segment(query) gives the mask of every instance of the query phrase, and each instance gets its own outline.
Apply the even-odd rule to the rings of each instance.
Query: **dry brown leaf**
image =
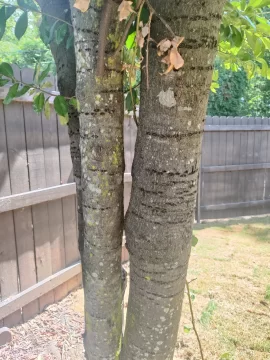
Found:
[[[174,37],[171,43],[173,47],[178,48],[180,44],[184,41],[184,37],[181,37],[177,36],[175,37]]]
[[[128,17],[134,10],[133,11],[131,4],[132,6],[132,1],[129,1],[123,0],[118,9],[119,13],[119,20],[121,21],[128,18]]]
[[[170,62],[176,70],[180,69],[184,64],[184,60],[180,54],[177,50],[177,48],[173,47],[170,51],[170,55],[169,53],[170,58]]]
[[[143,27],[141,31],[142,32],[142,36],[145,38],[149,33],[149,26],[147,25]]]
[[[172,44],[170,40],[166,39],[162,39],[164,40],[161,40],[157,46],[160,50],[160,51],[164,53],[164,52],[168,51]]]
[[[144,44],[144,40],[145,41],[141,31],[137,34],[136,39],[137,43],[140,48],[143,48]]]
[[[74,6],[76,8],[83,12],[86,12],[88,10],[91,0],[76,0]]]
[[[166,64],[169,65],[171,64],[170,57],[169,53],[168,55],[167,55],[163,58],[162,58],[161,62]]]

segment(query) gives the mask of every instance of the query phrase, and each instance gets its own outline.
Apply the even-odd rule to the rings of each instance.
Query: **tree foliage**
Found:
[[[211,88],[213,93],[210,97],[208,113],[218,115],[268,114],[268,105],[264,102],[267,96],[261,92],[255,94],[257,86],[265,91],[269,89],[268,82],[261,78],[270,79],[270,70],[266,55],[270,48],[268,10],[270,6],[270,0],[241,0],[231,1],[227,0],[221,24],[218,51],[219,64],[213,75],[213,80]],[[13,0],[8,3],[0,0],[0,48],[2,54],[1,61],[7,63],[16,63],[20,66],[35,66],[41,71],[43,63],[53,63],[48,47],[52,41],[59,45],[64,41],[67,49],[72,46],[74,41],[72,26],[68,21],[58,19],[56,15],[53,27],[49,27],[46,15],[41,18],[41,12],[34,0]],[[142,60],[146,55],[146,72],[147,70],[147,49],[151,40],[151,21],[154,10],[149,2],[137,0],[129,1],[123,0],[119,7],[119,21],[126,21],[126,32],[123,36],[123,44],[118,45],[123,47],[123,68],[125,72],[126,106],[127,111],[133,111],[139,102],[140,67]],[[157,45],[157,56],[161,56],[161,61],[164,65],[164,74],[182,67],[184,63],[178,48],[184,39],[178,34],[174,34],[172,30],[168,29],[171,33],[171,38],[165,39]],[[41,94],[45,88],[41,81],[35,78],[33,84],[21,84],[19,79],[12,77],[13,87],[9,95],[9,101],[18,96],[26,85],[34,95],[35,111],[45,111],[48,116],[48,101],[54,94],[44,93],[44,102]],[[67,109],[68,99],[62,98],[60,104],[59,99],[54,101],[55,109],[59,115],[62,123],[68,123],[67,113],[62,110]],[[87,11],[90,0],[77,0],[75,6],[82,11]],[[257,78],[247,85],[247,79]],[[5,75],[1,73],[2,78],[1,83],[5,82]],[[165,22],[161,17],[162,22],[167,26]],[[18,87],[15,82],[20,82]]]

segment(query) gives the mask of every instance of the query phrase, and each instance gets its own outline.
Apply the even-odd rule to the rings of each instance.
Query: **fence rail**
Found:
[[[0,325],[11,326],[34,316],[48,305],[62,298],[71,290],[79,285],[81,281],[80,275],[79,254],[77,247],[77,216],[76,191],[73,179],[67,128],[60,126],[56,115],[52,108],[50,121],[32,110],[31,98],[24,97],[6,107],[0,100]],[[237,216],[270,213],[270,119],[248,118],[207,117],[203,142],[196,214],[197,220],[213,218],[231,218]],[[125,158],[126,170],[124,186],[124,203],[126,211],[129,202],[132,182],[131,173],[137,130],[135,123],[131,117],[126,117],[124,125]],[[14,67],[14,72],[26,82],[32,82],[33,71],[28,69],[19,70]],[[49,78],[54,85],[52,91],[57,91],[54,78]]]

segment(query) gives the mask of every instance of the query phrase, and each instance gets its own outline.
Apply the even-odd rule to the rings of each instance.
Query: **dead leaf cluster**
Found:
[[[180,54],[178,48],[185,38],[177,36],[172,39],[174,40],[165,39],[161,40],[158,44],[157,46],[158,50],[158,55],[163,57],[161,61],[167,65],[169,66],[163,74],[167,74],[173,70],[179,70],[184,64],[184,60]]]
[[[129,1],[123,0],[118,9],[119,15],[119,20],[121,21],[127,19],[131,13],[135,12],[134,11],[132,7],[132,1]]]

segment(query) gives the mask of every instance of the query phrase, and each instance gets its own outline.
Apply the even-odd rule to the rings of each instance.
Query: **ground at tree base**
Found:
[[[199,240],[197,247],[192,250],[188,279],[198,278],[190,286],[195,296],[193,306],[198,330],[207,360],[219,360],[224,353],[228,354],[224,359],[239,360],[270,360],[270,217],[266,217],[226,223],[210,223],[197,227],[195,233]],[[82,336],[84,327],[83,310],[83,290],[79,289],[68,296],[62,301],[49,307],[45,312],[24,324],[12,329],[13,339],[11,343],[0,348],[0,359],[11,360],[84,360],[83,351]],[[197,342],[193,331],[185,332],[191,325],[190,314],[186,297],[184,302],[183,315],[179,330],[179,340],[175,354],[175,360],[200,360]]]

